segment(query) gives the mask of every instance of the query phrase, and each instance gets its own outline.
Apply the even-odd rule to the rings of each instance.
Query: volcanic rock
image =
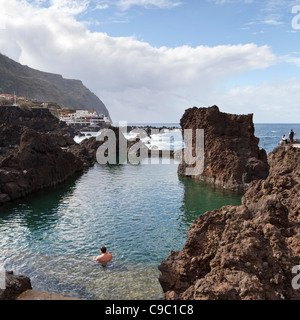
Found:
[[[30,129],[26,129],[24,133],[21,135],[19,147],[15,150],[10,151],[7,155],[0,160],[0,204],[12,200],[16,199],[38,190],[57,185],[83,169],[82,161],[76,157],[71,153],[64,150],[60,147],[61,141],[61,137],[56,135],[46,134],[39,133]]]
[[[52,115],[49,109],[37,108],[23,108],[15,106],[0,106],[0,124],[19,126],[29,128],[42,133],[55,133],[62,136],[68,136],[72,138],[76,135],[76,132],[72,126],[68,126],[65,122],[59,121],[59,119]]]
[[[292,272],[293,267],[299,265],[300,247],[300,207],[299,203],[300,189],[300,168],[299,163],[300,149],[294,148],[277,147],[269,156],[270,164],[270,173],[266,180],[253,181],[250,185],[242,200],[242,206],[226,206],[218,210],[211,211],[199,216],[198,220],[193,222],[187,234],[187,240],[182,250],[178,251],[171,251],[169,257],[158,266],[161,273],[159,280],[163,289],[165,299],[220,300],[261,300],[300,299],[300,291],[292,286],[292,281],[295,276]]]
[[[49,133],[56,136],[56,143],[62,147],[66,147],[75,144],[74,138],[76,131],[71,126],[67,126],[65,123],[61,122],[54,116],[51,113],[48,109],[24,109],[14,106],[1,106],[0,115],[0,158],[6,155],[8,151],[19,148],[21,135],[29,128],[42,133]]]
[[[19,295],[27,290],[28,290],[32,289],[31,282],[29,278],[23,275],[16,275],[11,271],[5,271],[5,288],[0,288],[0,300],[15,300]]]
[[[180,122],[182,128],[183,136],[185,138],[185,129],[192,129],[193,133],[193,138],[192,143],[186,147],[192,149],[192,155],[196,156],[196,139],[195,133],[197,129],[204,129],[204,161],[203,172],[197,172],[191,176],[192,178],[208,182],[218,186],[236,191],[245,191],[248,187],[249,183],[254,180],[264,179],[267,177],[269,168],[267,161],[267,156],[265,150],[260,150],[258,146],[259,140],[254,135],[253,115],[237,115],[224,113],[220,112],[217,106],[206,108],[198,108],[196,107],[186,110]],[[184,152],[183,160],[178,169],[178,174],[182,176],[187,176],[187,168],[192,167],[186,163],[191,163]],[[198,156],[197,161],[201,161]]]

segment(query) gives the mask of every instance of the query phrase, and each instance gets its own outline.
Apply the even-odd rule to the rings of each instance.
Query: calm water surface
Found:
[[[159,274],[157,267],[168,255],[170,250],[180,250],[186,239],[186,233],[190,224],[202,213],[229,204],[240,205],[241,195],[215,189],[188,179],[180,179],[177,175],[177,165],[173,164],[101,166],[97,164],[82,175],[68,182],[59,188],[34,195],[0,208],[0,267],[30,276],[34,289],[89,299],[159,299],[163,294],[158,280]],[[112,262],[105,268],[92,261],[92,257],[98,254],[100,245],[106,245],[114,257]]]

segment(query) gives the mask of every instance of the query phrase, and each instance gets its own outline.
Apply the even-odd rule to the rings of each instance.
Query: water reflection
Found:
[[[46,230],[50,228],[54,228],[57,221],[60,217],[58,213],[60,204],[63,203],[65,198],[72,194],[77,182],[81,177],[77,175],[58,186],[39,191],[29,195],[28,196],[0,206],[0,221],[2,225],[6,223],[10,224],[11,219],[12,220],[16,221],[24,227],[33,232],[37,230]]]
[[[183,199],[180,208],[181,213],[180,218],[182,223],[185,227],[189,227],[190,225],[199,215],[211,210],[218,209],[225,205],[241,205],[241,194],[222,189],[216,188],[203,182],[184,177],[180,177],[179,180],[183,186],[184,192]]]

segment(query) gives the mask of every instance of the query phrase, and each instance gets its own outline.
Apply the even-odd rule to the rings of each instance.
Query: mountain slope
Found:
[[[109,112],[104,104],[97,96],[84,86],[80,80],[76,80],[64,79],[61,75],[42,72],[20,64],[1,54],[0,55],[0,87],[4,93],[8,93],[13,94],[14,92],[19,96],[23,96],[29,99],[36,99],[39,101],[55,102],[63,107],[69,107],[75,109],[94,110],[99,113],[109,115]]]

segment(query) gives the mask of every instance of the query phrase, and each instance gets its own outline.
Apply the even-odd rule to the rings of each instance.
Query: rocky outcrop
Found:
[[[51,113],[48,109],[24,109],[14,106],[0,106],[0,158],[6,155],[8,151],[15,149],[19,147],[21,135],[29,128],[38,132],[55,134],[57,142],[62,147],[66,147],[76,143],[73,139],[76,133],[74,129],[63,122],[61,122],[55,117]]]
[[[27,290],[28,290],[32,289],[31,282],[29,278],[25,276],[21,275],[16,275],[11,271],[5,271],[5,276],[3,275],[4,276],[5,288],[0,288],[0,300],[14,300],[21,294]]]
[[[63,150],[75,144],[73,139],[75,132],[73,128],[68,126],[54,117],[48,109],[24,109],[12,106],[2,106],[0,111],[0,204],[22,197],[32,192],[56,185],[64,181],[75,173],[83,169],[83,162],[71,153]]]
[[[267,177],[269,168],[268,165],[266,152],[258,148],[259,139],[254,136],[253,115],[237,115],[222,113],[217,106],[206,108],[191,108],[186,110],[180,122],[184,136],[184,129],[191,129],[195,132],[198,129],[204,129],[204,171],[197,173],[190,177],[208,182],[220,187],[237,191],[243,191],[247,189],[250,182],[254,180],[263,179]],[[178,169],[178,174],[186,177],[189,160],[184,157],[182,163]],[[194,133],[192,142],[188,148],[192,148],[195,157],[196,137]]]
[[[0,204],[22,197],[32,192],[57,185],[83,169],[83,162],[71,153],[66,151],[61,148],[60,136],[40,133],[30,129],[26,129],[20,138],[20,143],[18,148],[7,153],[7,155],[0,160]]]
[[[0,297],[0,301],[3,300],[82,300],[78,298],[68,297],[56,294],[51,293],[32,290],[31,280],[27,276],[21,275],[16,275],[11,271],[1,271],[1,277]],[[4,287],[1,287],[4,281]]]
[[[295,276],[292,272],[294,266],[299,265],[300,247],[300,206],[299,202],[300,190],[300,168],[299,163],[300,149],[291,147],[278,147],[269,155],[270,167],[270,173],[267,179],[252,182],[242,200],[242,205],[237,207],[229,206],[203,214],[192,224],[187,234],[187,240],[182,250],[176,252],[172,251],[169,256],[159,267],[161,274],[159,280],[164,291],[164,299],[231,299],[235,300],[258,299],[268,300],[287,299],[300,299],[300,291],[293,287],[292,281]]]
[[[75,155],[76,157],[82,161],[84,167],[86,168],[90,167],[96,163],[96,154],[97,150],[102,143],[103,142],[97,141],[95,137],[91,137],[87,139],[84,139],[81,143],[70,146],[66,149],[68,151]]]
[[[0,106],[0,124],[18,126],[29,128],[39,132],[46,133],[55,133],[62,136],[68,136],[72,138],[76,135],[76,132],[72,126],[68,126],[65,122],[59,121],[59,119],[52,115],[49,109],[39,108],[23,108],[15,106]]]

